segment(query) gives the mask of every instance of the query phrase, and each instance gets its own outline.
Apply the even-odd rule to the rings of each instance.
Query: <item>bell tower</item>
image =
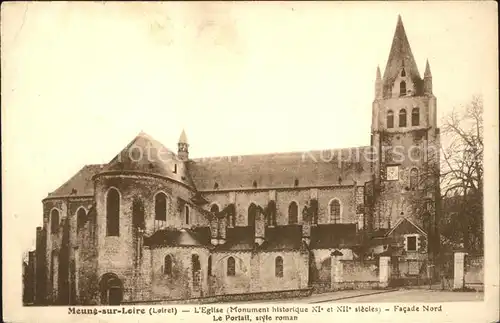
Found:
[[[178,145],[178,157],[183,161],[187,161],[189,158],[189,145],[187,139],[187,137],[184,130],[182,130],[182,132],[179,138]]]
[[[432,77],[429,63],[427,60],[424,78],[421,77],[410,46],[401,17],[399,15],[387,63],[383,75],[377,66],[375,85],[375,97],[372,108],[371,142],[376,157],[373,163],[375,203],[373,214],[369,224],[373,230],[390,229],[402,218],[408,219],[427,232],[433,231],[436,225],[435,212],[436,201],[439,197],[439,132],[436,119],[436,101],[432,89]]]

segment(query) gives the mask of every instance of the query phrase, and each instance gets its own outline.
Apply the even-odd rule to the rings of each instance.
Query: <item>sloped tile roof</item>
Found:
[[[311,236],[310,249],[321,249],[338,248],[344,245],[349,246],[355,245],[359,243],[358,238],[356,227],[356,224],[324,224],[320,225],[314,226],[311,229]]]
[[[236,251],[261,250],[265,251],[280,250],[299,250],[302,244],[302,225],[287,225],[285,226],[267,227],[265,233],[265,240],[263,244],[257,247],[256,247],[255,242],[254,229],[251,227],[240,227],[228,228],[226,234],[226,243],[217,246],[215,250],[228,251]]]
[[[282,226],[270,227],[266,229],[265,237],[265,241],[260,247],[260,249],[265,250],[297,250],[301,248],[302,242],[302,225],[286,225]]]
[[[172,247],[187,246],[210,246],[210,231],[208,227],[201,227],[194,229],[184,229],[180,230],[170,229],[166,229],[157,231],[149,237],[144,237],[144,244],[151,247],[168,246]]]
[[[371,175],[370,162],[363,157],[371,147],[356,147],[352,148],[331,150],[253,155],[206,158],[191,160],[188,165],[191,177],[198,190],[213,190],[217,185],[217,189],[266,188],[295,188],[295,180],[299,181],[297,187],[338,185],[340,180],[343,185],[352,184],[355,180],[363,183],[369,180]]]
[[[179,166],[177,173],[174,173],[174,165],[183,163],[178,158],[176,154],[154,139],[142,132],[137,136],[116,156],[109,162],[103,170],[103,172],[116,171],[129,171],[154,174],[171,178],[190,186],[193,186],[188,174],[182,172]]]
[[[226,241],[224,244],[216,246],[215,250],[228,251],[237,251],[252,250],[254,247],[254,228],[246,226],[244,227],[239,227],[227,228],[226,233]]]
[[[61,197],[71,195],[77,196],[88,195],[93,195],[94,191],[94,185],[92,179],[94,175],[102,171],[102,170],[105,165],[97,164],[93,165],[87,165],[85,166],[66,182],[54,191],[48,194],[48,198],[57,197]],[[76,193],[73,191],[76,190]]]

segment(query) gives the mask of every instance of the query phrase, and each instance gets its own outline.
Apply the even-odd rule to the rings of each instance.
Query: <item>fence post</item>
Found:
[[[454,277],[453,288],[456,289],[461,289],[464,287],[465,261],[465,257],[466,253],[464,252],[455,252],[454,255]]]
[[[383,256],[379,258],[379,279],[380,287],[387,287],[389,283],[390,269],[390,257],[386,256]]]

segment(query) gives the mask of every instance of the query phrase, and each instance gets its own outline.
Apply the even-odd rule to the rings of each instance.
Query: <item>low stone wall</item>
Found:
[[[264,292],[254,293],[232,294],[221,295],[205,297],[173,300],[156,300],[140,302],[124,302],[121,304],[132,305],[132,304],[139,305],[150,305],[173,304],[185,305],[190,304],[203,304],[233,302],[257,300],[266,300],[279,299],[308,297],[313,293],[311,288],[306,289]]]
[[[342,282],[336,282],[332,284],[328,283],[329,284],[321,283],[315,283],[312,285],[313,293],[316,294],[326,293],[328,292],[344,290],[362,290],[381,289],[382,287],[379,281],[344,281]]]
[[[379,289],[380,287],[380,282],[378,281],[346,281],[342,282],[337,282],[332,284],[331,290],[335,291],[336,290],[353,290],[362,289],[366,290],[373,289]]]
[[[357,261],[351,261],[347,260],[342,262],[342,280],[349,282],[370,282],[379,281],[378,265],[376,261],[367,261],[363,262]]]
[[[479,286],[479,287],[484,284],[484,258],[481,256],[469,256],[465,259],[467,259],[464,270],[464,282],[466,287],[473,288]]]

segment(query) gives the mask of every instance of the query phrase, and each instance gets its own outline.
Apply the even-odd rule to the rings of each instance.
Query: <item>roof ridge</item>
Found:
[[[311,153],[315,153],[327,151],[339,151],[355,149],[362,149],[371,148],[371,146],[368,145],[364,146],[347,147],[341,148],[328,148],[309,150],[293,151],[273,152],[265,153],[249,154],[229,155],[207,156],[189,159],[194,162],[198,161],[202,161],[206,159],[232,158],[253,157],[261,156],[280,155],[289,155],[296,154]]]

